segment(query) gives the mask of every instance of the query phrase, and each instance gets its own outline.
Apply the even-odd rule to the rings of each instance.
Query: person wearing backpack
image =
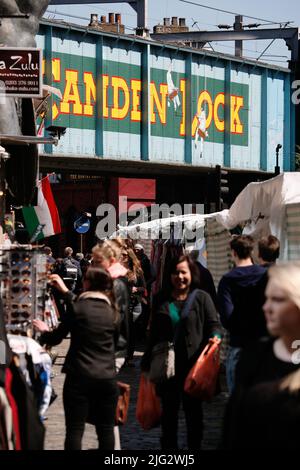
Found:
[[[73,251],[72,247],[66,247],[64,251],[65,256],[62,263],[62,277],[70,291],[74,292],[78,290],[81,285],[82,277],[82,273],[80,264],[77,260],[72,257]]]

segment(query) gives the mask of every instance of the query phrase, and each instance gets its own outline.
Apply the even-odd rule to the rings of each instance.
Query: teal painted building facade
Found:
[[[62,102],[53,96],[51,110],[45,126],[52,124],[67,127],[66,135],[60,140],[58,147],[45,146],[41,152],[62,156],[117,160],[144,161],[209,168],[218,164],[237,170],[273,172],[275,164],[275,149],[278,143],[283,146],[279,156],[279,166],[286,171],[294,170],[295,150],[295,108],[291,101],[293,76],[289,70],[200,50],[181,48],[129,36],[122,36],[49,21],[42,21],[36,44],[43,49],[43,64],[44,82],[60,89],[63,97]]]

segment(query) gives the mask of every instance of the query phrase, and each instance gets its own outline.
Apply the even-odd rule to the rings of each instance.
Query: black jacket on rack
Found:
[[[10,370],[12,374],[12,383],[11,390],[17,405],[18,411],[19,426],[20,430],[21,446],[21,450],[43,450],[45,430],[38,413],[38,407],[35,395],[27,383],[20,369],[13,362],[10,366]]]
[[[6,370],[9,368],[12,375],[11,392],[16,403],[18,412],[18,417],[22,450],[42,450],[44,441],[44,427],[40,419],[38,412],[38,406],[33,392],[27,383],[19,367],[16,366],[13,358],[13,354],[9,346],[5,329],[2,300],[0,298],[0,383],[0,387],[4,387]]]

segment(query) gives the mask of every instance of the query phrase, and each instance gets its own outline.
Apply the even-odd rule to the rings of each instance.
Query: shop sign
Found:
[[[41,49],[33,48],[16,48],[0,47],[0,96],[6,95],[10,97],[21,97],[36,98],[42,96],[42,53]]]

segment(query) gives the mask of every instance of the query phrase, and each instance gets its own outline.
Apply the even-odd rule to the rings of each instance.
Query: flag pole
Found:
[[[47,178],[56,174],[57,173],[53,172],[48,174],[40,180],[40,182]]]

